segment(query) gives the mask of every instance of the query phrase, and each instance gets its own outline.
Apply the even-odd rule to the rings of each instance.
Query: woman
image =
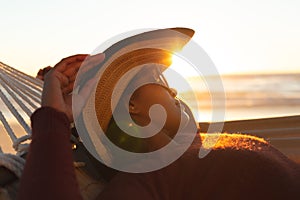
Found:
[[[174,162],[161,169],[145,173],[137,173],[117,172],[109,181],[97,199],[216,199],[299,199],[300,177],[300,169],[299,165],[290,160],[263,140],[255,137],[234,134],[230,135],[224,134],[214,148],[205,158],[199,159],[198,155],[199,149],[202,144],[199,136],[195,134],[195,141],[182,156]],[[31,116],[33,134],[29,153],[21,182],[18,199],[82,199],[74,173],[71,151],[71,146],[69,142],[70,134],[70,123],[79,113],[72,113],[72,105],[70,93],[73,89],[74,81],[78,70],[83,61],[87,59],[86,70],[91,69],[104,59],[104,55],[100,54],[95,56],[81,55],[72,56],[62,60],[46,75],[42,99],[42,107]],[[114,143],[123,148],[135,152],[146,152],[156,150],[171,142],[179,127],[178,123],[182,118],[182,108],[173,90],[169,89],[167,85],[150,83],[138,88],[129,99],[129,104],[118,103],[117,108],[128,105],[128,110],[133,121],[138,125],[143,126],[149,124],[149,108],[154,104],[163,105],[168,115],[162,131],[147,141],[143,141],[140,149],[130,149],[131,145],[124,144],[115,137],[110,135],[113,121],[107,121],[106,133]],[[77,94],[77,107],[82,108],[87,100],[85,94],[91,93],[96,79],[90,79]],[[196,125],[195,120],[188,121]]]
[[[209,199],[228,198],[235,199],[266,198],[295,197],[299,196],[299,167],[276,150],[261,140],[238,137],[224,140],[241,141],[252,146],[247,148],[241,144],[230,145],[222,148],[218,147],[205,158],[201,160],[196,157],[197,148],[193,148],[176,162],[161,170],[149,173],[133,174],[120,172],[113,178],[100,195],[99,199],[198,199],[202,197]],[[77,55],[63,60],[46,76],[42,102],[42,108],[35,112],[32,118],[33,138],[19,192],[19,199],[81,199],[73,168],[71,149],[69,141],[70,132],[69,123],[72,119],[70,99],[67,95],[72,89],[72,82],[78,68],[87,55]],[[143,114],[145,110],[138,110],[140,105],[147,106],[159,101],[167,107],[175,116],[172,120],[178,120],[179,114],[175,114],[179,108],[173,92],[159,85],[151,84],[142,87],[134,93],[131,103],[135,110],[132,116],[137,123],[147,123],[147,117]],[[101,55],[89,58],[94,65],[105,56]],[[155,91],[158,94],[151,99],[148,94]],[[87,91],[92,82],[86,84]]]

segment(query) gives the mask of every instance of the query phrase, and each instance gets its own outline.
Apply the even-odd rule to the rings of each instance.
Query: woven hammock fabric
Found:
[[[42,91],[43,81],[28,75],[5,64],[1,62],[0,63],[0,125],[1,129],[0,134],[0,138],[5,138],[5,134],[9,136],[11,143],[14,149],[17,153],[21,153],[27,145],[23,143],[30,138],[31,133],[30,124],[30,117],[33,112],[40,106],[41,102],[41,95]],[[0,145],[7,144],[8,141],[2,139]]]

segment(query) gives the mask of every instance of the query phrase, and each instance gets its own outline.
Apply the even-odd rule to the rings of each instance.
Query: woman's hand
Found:
[[[47,67],[40,69],[37,74],[36,77],[37,78],[41,80],[44,80],[45,75],[53,68],[51,66],[47,66]]]
[[[68,117],[71,123],[73,121],[72,104],[72,93],[77,73],[80,67],[84,67],[84,71],[87,71],[100,63],[104,60],[104,54],[99,54],[92,56],[85,54],[79,54],[62,59],[59,63],[54,66],[46,75],[44,79],[44,84],[42,96],[42,106],[48,106],[65,113]],[[95,81],[96,80],[92,79],[85,84],[77,95],[85,98],[89,95],[85,95],[91,92],[92,88],[91,86],[94,85]],[[87,99],[81,99],[79,107],[83,107]]]

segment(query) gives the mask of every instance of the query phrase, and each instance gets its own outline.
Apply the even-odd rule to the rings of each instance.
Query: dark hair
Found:
[[[147,139],[140,138],[132,136],[125,132],[120,128],[116,122],[113,117],[112,117],[109,123],[108,128],[106,132],[106,135],[110,140],[112,142],[118,147],[131,152],[139,153],[143,153],[147,152]],[[130,131],[134,131],[136,132],[140,130],[135,127],[132,127]],[[120,122],[118,122],[127,125],[131,122],[129,122],[125,120]],[[141,134],[143,133],[138,133]]]

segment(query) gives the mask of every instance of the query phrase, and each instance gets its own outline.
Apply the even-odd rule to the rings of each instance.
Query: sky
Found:
[[[31,0],[24,1],[18,0],[0,0],[0,61],[31,75],[35,76],[38,70],[49,65],[53,66],[63,58],[77,53],[90,53],[108,39],[121,33],[137,29],[149,28],[187,27],[196,30],[193,40],[202,47],[212,60],[221,74],[244,73],[283,73],[300,72],[300,1],[296,0],[204,0],[186,0],[182,1],[174,0],[154,0],[150,1],[138,0],[109,0],[105,1],[93,0],[53,0],[49,1]]]

